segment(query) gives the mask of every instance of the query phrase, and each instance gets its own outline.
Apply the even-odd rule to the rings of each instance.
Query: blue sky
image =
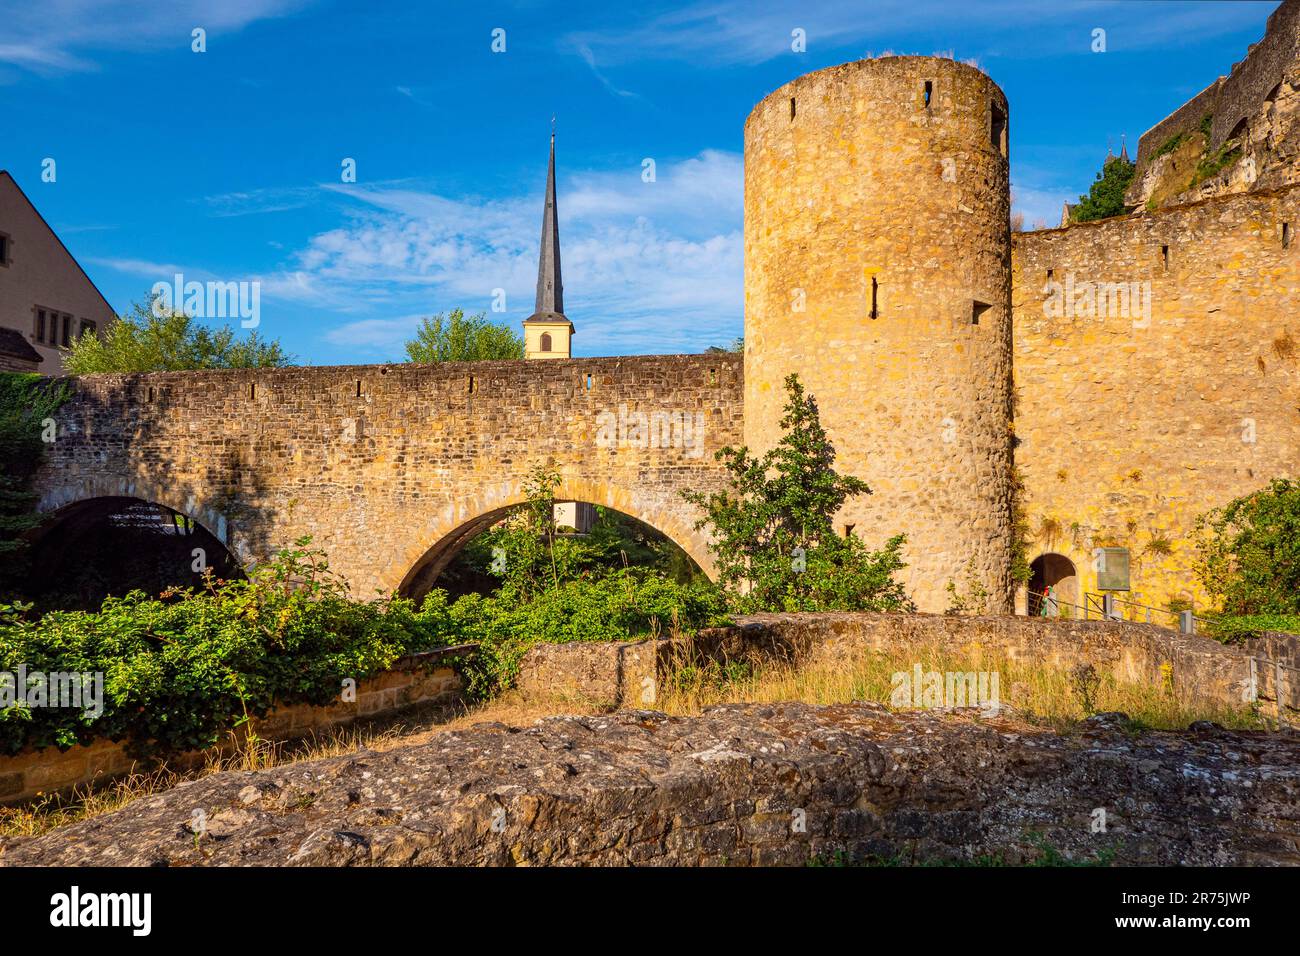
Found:
[[[1132,151],[1139,135],[1242,58],[1277,2],[1049,2],[1045,0],[872,0],[771,4],[724,0],[695,4],[314,2],[310,0],[222,0],[216,3],[77,0],[0,1],[0,158],[119,312],[180,271],[187,279],[261,282],[261,333],[280,339],[303,365],[396,360],[419,317],[449,310],[488,311],[496,288],[506,289],[506,320],[514,325],[532,311],[550,116],[556,115],[559,201],[566,311],[576,324],[575,355],[696,352],[741,334],[743,311],[742,125],[750,109],[766,94],[798,74],[875,53],[939,53],[977,62],[1009,95],[1013,197],[1029,223],[1057,224],[1061,202],[1087,189],[1108,147],[1126,133]],[[341,182],[341,162],[350,156],[357,163],[357,183]],[[191,30],[206,30],[207,52],[191,52]],[[791,52],[791,30],[806,30],[807,52]],[[41,162],[56,159],[57,181],[41,182]],[[505,29],[506,52],[492,53],[492,30]],[[1106,30],[1106,52],[1092,53],[1094,28]],[[645,158],[655,159],[656,182],[641,180]]]

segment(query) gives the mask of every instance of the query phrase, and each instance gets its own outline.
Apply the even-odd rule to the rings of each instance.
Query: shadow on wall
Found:
[[[43,608],[96,608],[108,594],[121,595],[136,587],[154,596],[167,587],[199,585],[204,566],[223,579],[242,576],[244,566],[270,557],[276,549],[292,542],[272,540],[277,513],[266,505],[265,487],[240,445],[228,442],[218,455],[194,456],[190,449],[178,447],[176,459],[128,454],[132,444],[143,444],[152,429],[179,416],[170,388],[145,384],[141,376],[128,376],[107,398],[69,378],[74,394],[55,415],[55,438],[33,483],[48,518],[28,535],[31,546],[25,594]],[[179,479],[180,467],[198,457],[206,462],[199,480]],[[50,485],[51,475],[68,472],[78,477],[59,486]],[[84,464],[89,456],[104,468],[86,475]],[[108,448],[101,448],[105,432],[118,436]],[[82,464],[80,468],[57,468],[64,460]],[[102,422],[113,422],[112,430],[101,427]]]

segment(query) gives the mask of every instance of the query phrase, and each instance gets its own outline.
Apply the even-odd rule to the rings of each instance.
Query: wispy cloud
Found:
[[[837,49],[859,45],[859,53],[900,42],[895,38],[930,34],[938,21],[947,36],[963,36],[962,57],[978,52],[1018,58],[1057,55],[1076,33],[1079,52],[1087,52],[1092,27],[1106,28],[1111,50],[1138,50],[1191,37],[1206,39],[1262,22],[1261,13],[1276,5],[1275,0],[1253,0],[1241,3],[1169,2],[1153,5],[1115,0],[1067,0],[1046,5],[1039,0],[983,0],[977,3],[946,3],[939,15],[911,0],[876,0],[872,3],[846,4],[839,0],[809,0],[790,6],[755,4],[747,0],[709,0],[638,22],[607,29],[574,31],[565,43],[593,64],[595,56],[607,64],[659,59],[682,60],[705,66],[755,64],[792,54],[792,30],[805,30],[808,48]],[[1005,45],[1008,24],[1034,22],[1033,35],[1017,34],[1014,46]]]
[[[321,198],[322,186],[299,186],[295,187],[276,187],[233,192],[204,197],[195,201],[206,206],[211,216],[221,218],[235,217],[287,211],[311,205]]]
[[[597,66],[594,54],[588,45],[582,42],[576,42],[575,47],[576,51],[605,89],[615,96],[623,98],[638,98],[638,94],[615,86],[602,72]]]
[[[95,69],[94,52],[113,50],[141,50],[173,45],[188,49],[192,29],[203,28],[209,36],[236,32],[257,21],[289,15],[310,5],[314,0],[225,0],[218,4],[197,0],[171,0],[165,4],[150,0],[44,0],[38,3],[8,3],[2,13],[4,42],[0,44],[0,62],[40,75]]]
[[[655,183],[642,182],[640,165],[561,176],[559,201],[566,310],[578,327],[580,350],[588,354],[697,350],[727,341],[739,332],[743,305],[742,166],[737,154],[709,151],[687,160],[660,164]],[[277,294],[314,300],[365,302],[373,314],[327,331],[326,340],[371,355],[394,355],[422,316],[460,306],[471,312],[491,310],[496,289],[505,289],[507,311],[491,317],[516,323],[531,312],[541,211],[541,193],[495,199],[445,197],[407,185],[384,187],[330,187],[363,205],[341,226],[317,235],[293,257],[298,289],[281,279],[274,292],[263,286],[264,297]]]

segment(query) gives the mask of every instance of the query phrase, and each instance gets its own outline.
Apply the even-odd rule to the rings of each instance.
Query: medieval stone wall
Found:
[[[1007,102],[999,88],[979,70],[952,60],[928,57],[887,57],[845,64],[803,76],[771,93],[753,110],[745,126],[745,436],[748,446],[763,451],[778,439],[785,376],[795,371],[818,401],[823,423],[836,447],[838,469],[866,480],[876,493],[847,503],[838,521],[875,546],[899,531],[908,533],[906,584],[923,610],[947,607],[946,583],[973,576],[988,592],[990,609],[1009,609],[1010,446],[1008,437],[1010,352]]]
[[[1231,195],[1148,214],[1016,235],[1013,260],[1017,465],[1023,475],[1035,554],[1056,552],[1072,560],[1087,591],[1095,590],[1094,547],[1119,546],[1131,551],[1132,600],[1163,607],[1175,597],[1206,605],[1194,576],[1191,540],[1196,516],[1280,477],[1300,476],[1300,246],[1282,240],[1300,225],[1300,187],[1273,192]]]
[[[679,496],[683,489],[711,489],[721,480],[715,450],[741,441],[742,371],[739,356],[709,354],[522,362],[462,363],[89,376],[74,380],[74,396],[57,414],[57,436],[36,483],[42,512],[105,496],[135,497],[161,504],[197,519],[245,561],[261,559],[306,533],[360,596],[428,580],[427,568],[523,497],[523,483],[535,467],[548,464],[561,474],[560,497],[612,507],[651,524],[673,539],[707,569],[711,567],[704,536],[693,528],[695,513]]]

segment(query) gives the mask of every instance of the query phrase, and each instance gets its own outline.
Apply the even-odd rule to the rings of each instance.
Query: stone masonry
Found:
[[[261,560],[305,533],[361,596],[403,587],[416,590],[468,538],[524,499],[523,484],[535,466],[550,465],[562,475],[557,497],[613,507],[665,532],[707,570],[713,565],[680,491],[717,488],[721,473],[713,452],[741,440],[741,369],[739,355],[703,355],[508,362],[91,376],[75,381],[75,395],[57,414],[58,434],[37,481],[43,512],[99,497],[128,496],[159,503],[194,518],[229,546],[241,561]],[[637,413],[645,413],[647,425],[638,431]]]
[[[814,860],[968,861],[988,855],[1013,863],[1036,859],[1046,846],[1072,860],[1171,865],[1300,865],[1300,742],[1275,734],[1230,732],[1205,724],[1184,732],[1130,734],[1113,714],[1091,718],[1075,734],[1059,735],[1008,720],[928,713],[893,714],[873,704],[818,706],[787,704],[717,706],[689,719],[642,711],[591,717],[551,717],[522,730],[493,723],[436,735],[426,743],[252,772],[222,772],[37,838],[0,840],[0,865],[186,866],[657,865],[805,865]],[[1094,834],[1091,824],[1097,807],[1107,809],[1107,832]],[[191,831],[196,808],[206,814],[206,836]]]

